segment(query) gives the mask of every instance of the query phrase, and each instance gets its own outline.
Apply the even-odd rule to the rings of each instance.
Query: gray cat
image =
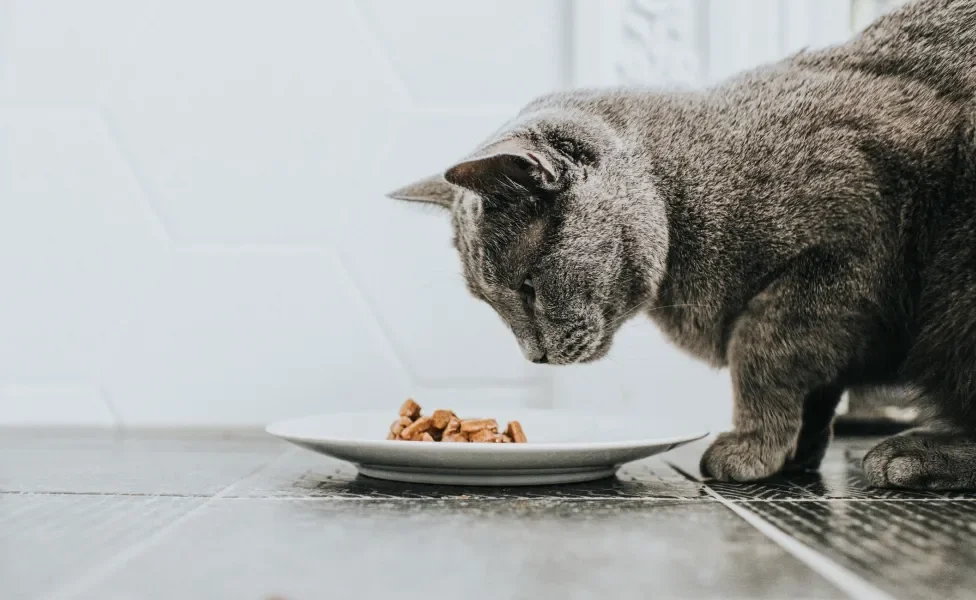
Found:
[[[881,442],[863,459],[867,477],[876,486],[943,489],[976,488],[976,0],[921,0],[883,18],[848,43],[824,51],[803,52],[700,93],[657,93],[639,90],[577,91],[554,94],[534,101],[474,153],[440,174],[391,193],[394,198],[434,203],[449,210],[470,293],[490,304],[511,328],[527,358],[538,363],[564,364],[592,361],[605,355],[619,326],[634,314],[647,314],[681,348],[717,367],[729,367],[734,387],[734,431],[720,434],[701,459],[702,474],[724,481],[754,481],[783,472],[818,468],[829,441],[834,410],[845,388],[896,385],[911,389],[926,413],[925,425]]]

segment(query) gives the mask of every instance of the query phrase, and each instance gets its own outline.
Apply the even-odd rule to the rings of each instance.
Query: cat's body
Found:
[[[830,420],[844,388],[894,384],[911,387],[928,410],[928,426],[882,443],[865,458],[868,477],[878,485],[921,487],[976,487],[976,0],[921,0],[880,21],[845,46],[802,54],[743,75],[702,93],[664,94],[638,90],[566,92],[535,101],[474,155],[438,177],[404,189],[397,196],[441,203],[453,209],[457,243],[472,292],[490,302],[513,329],[529,359],[559,363],[591,360],[603,356],[618,325],[636,311],[644,310],[678,346],[715,366],[729,366],[735,389],[734,431],[720,436],[702,458],[703,472],[724,480],[754,480],[785,470],[817,467],[829,438]]]

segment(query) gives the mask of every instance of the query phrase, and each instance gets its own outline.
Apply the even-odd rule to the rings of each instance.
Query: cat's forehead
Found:
[[[460,254],[467,273],[483,270],[484,253],[483,249],[484,245],[483,237],[484,233],[484,213],[483,206],[477,198],[466,199],[462,198],[454,207],[453,212],[454,243]]]
[[[462,193],[459,198],[453,209],[453,214],[455,227],[459,229],[470,230],[479,227],[484,217],[484,204],[482,199],[478,195],[471,193]]]
[[[477,280],[480,287],[509,286],[512,279],[523,275],[532,260],[537,257],[544,244],[549,223],[543,216],[514,208],[507,210],[494,208],[487,210],[474,198],[468,203],[456,205],[454,214],[455,243],[463,261],[466,275]]]
[[[525,217],[514,207],[500,208],[494,207],[490,210],[486,210],[484,202],[475,195],[460,200],[454,208],[453,222],[456,236],[460,241],[469,245],[475,245],[499,248],[511,242],[511,238],[519,229],[525,225]]]
[[[482,236],[483,208],[476,198],[468,200],[462,198],[454,206],[452,219],[454,232],[453,241],[461,260],[465,279],[469,289],[476,297],[487,298],[490,294],[492,283],[496,278],[491,275],[493,270],[486,262]]]

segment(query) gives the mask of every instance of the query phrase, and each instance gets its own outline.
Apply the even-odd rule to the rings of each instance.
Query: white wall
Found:
[[[109,425],[256,424],[279,417],[351,407],[396,405],[407,394],[455,405],[480,400],[548,405],[552,400],[546,372],[524,362],[509,334],[488,309],[465,296],[444,215],[395,204],[382,194],[467,152],[530,97],[568,84],[566,4],[557,0],[466,2],[448,0],[239,2],[227,0],[21,0],[0,2],[0,423],[79,423]]]
[[[444,214],[384,199],[383,192],[442,167],[467,151],[534,95],[566,86],[626,82],[698,85],[806,44],[822,43],[849,25],[849,0],[299,0],[272,2],[210,0],[0,0],[0,424],[192,425],[254,425],[276,418],[350,407],[390,407],[410,393],[426,404],[508,403],[647,411],[688,426],[724,426],[730,411],[727,375],[712,372],[672,349],[646,321],[625,328],[610,358],[597,365],[554,370],[525,363],[505,326],[465,292]]]

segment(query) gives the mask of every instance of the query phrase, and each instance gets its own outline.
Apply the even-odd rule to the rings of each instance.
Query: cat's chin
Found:
[[[609,353],[612,345],[612,336],[606,336],[592,351],[577,361],[582,364],[594,362],[603,358]]]
[[[608,354],[612,344],[612,338],[609,336],[602,340],[590,350],[575,358],[569,361],[556,360],[549,363],[555,366],[565,366],[577,364],[585,364],[594,362],[600,360]]]

